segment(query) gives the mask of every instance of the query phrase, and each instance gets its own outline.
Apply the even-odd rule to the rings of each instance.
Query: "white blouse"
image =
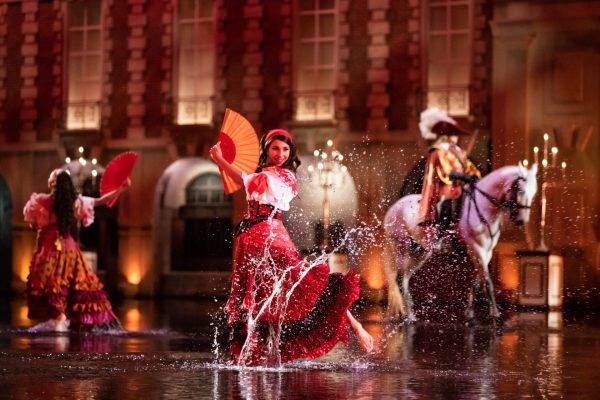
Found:
[[[249,174],[242,173],[242,177],[246,192],[247,200],[253,200],[257,201],[261,204],[268,204],[273,206],[280,210],[285,211],[289,210],[291,201],[297,194],[296,179],[293,173],[289,170],[277,167],[267,167],[262,170],[262,172]],[[256,191],[250,192],[248,188],[253,180],[259,178],[259,174],[266,176],[266,187],[263,193],[259,193]]]

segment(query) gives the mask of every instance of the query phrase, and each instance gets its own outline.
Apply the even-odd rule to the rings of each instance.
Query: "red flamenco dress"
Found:
[[[28,318],[35,320],[50,320],[64,313],[69,321],[71,330],[82,331],[91,331],[121,328],[120,322],[115,315],[103,286],[84,258],[78,245],[71,235],[61,236],[58,231],[56,223],[56,215],[51,211],[52,203],[52,195],[33,193],[23,211],[25,221],[38,229],[36,248],[31,261],[25,294],[28,305]],[[94,198],[78,196],[74,204],[74,215],[85,226],[89,226],[94,220]]]
[[[225,308],[232,331],[231,350],[232,362],[237,365],[256,366],[276,366],[280,363],[302,358],[316,358],[327,353],[340,341],[347,345],[349,337],[347,310],[359,297],[359,276],[350,270],[346,275],[337,273],[331,274],[327,263],[312,265],[302,259],[281,220],[281,210],[289,211],[289,202],[297,195],[295,177],[291,171],[277,167],[269,167],[259,173],[243,175],[249,205],[246,217],[238,227],[237,232],[231,293]]]

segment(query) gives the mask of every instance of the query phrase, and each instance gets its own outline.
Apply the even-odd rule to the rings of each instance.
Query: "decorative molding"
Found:
[[[23,63],[21,67],[21,71],[22,85],[20,90],[21,98],[21,109],[20,114],[22,125],[20,140],[28,143],[36,140],[35,123],[37,116],[37,110],[35,102],[37,95],[37,90],[36,81],[38,73],[38,65],[36,64],[38,53],[37,35],[39,30],[38,19],[38,14],[39,6],[37,1],[30,0],[22,2],[21,9],[23,15],[21,53],[23,57]]]
[[[146,61],[144,55],[146,44],[145,33],[147,22],[147,18],[145,11],[147,0],[128,0],[130,7],[130,12],[128,18],[128,25],[130,29],[128,39],[129,59],[127,65],[130,78],[127,88],[127,92],[129,96],[129,102],[127,108],[127,114],[129,118],[129,124],[127,130],[127,138],[144,138],[145,128],[143,122],[145,111],[144,97],[146,92],[146,83],[144,78],[146,66]]]
[[[386,116],[386,110],[390,104],[390,97],[387,91],[387,86],[390,81],[390,73],[387,62],[389,56],[390,50],[387,38],[389,37],[390,30],[390,26],[386,16],[390,8],[390,4],[389,0],[368,0],[369,17],[368,26],[368,32],[370,39],[370,43],[367,49],[367,56],[370,62],[369,68],[367,72],[367,80],[370,90],[367,96],[367,103],[370,113],[367,123],[367,133],[376,135],[388,131],[388,120]]]

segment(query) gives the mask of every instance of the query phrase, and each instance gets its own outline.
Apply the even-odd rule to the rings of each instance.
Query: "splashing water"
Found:
[[[302,281],[314,268],[327,262],[330,255],[345,246],[352,237],[366,237],[375,243],[374,231],[381,224],[379,220],[376,227],[364,225],[350,229],[331,252],[323,252],[310,261],[308,257],[303,258],[299,263],[287,266],[277,276],[274,271],[271,276],[273,281],[269,296],[263,301],[258,311],[249,310],[247,317],[247,331],[245,340],[240,352],[240,355],[237,366],[250,366],[252,360],[254,344],[259,340],[257,331],[259,319],[267,312],[274,313],[279,316],[279,322],[268,324],[268,333],[265,344],[267,357],[266,364],[272,368],[281,368],[281,358],[280,347],[283,322],[287,312],[290,300],[298,286]],[[265,266],[277,264],[271,252],[271,248],[278,234],[273,229],[272,220],[267,220],[270,230],[261,257],[250,261],[252,265],[256,269],[263,267],[263,273],[267,272]],[[285,293],[284,285],[291,280],[292,272],[301,268],[301,273]],[[255,287],[255,296],[259,289],[256,280],[257,274],[253,274],[254,281],[252,287]]]

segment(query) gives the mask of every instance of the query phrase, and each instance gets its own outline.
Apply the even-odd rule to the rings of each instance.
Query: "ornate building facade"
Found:
[[[10,276],[13,289],[22,289],[36,234],[22,222],[20,211],[32,191],[44,191],[48,173],[68,158],[96,159],[102,165],[122,151],[133,150],[139,154],[131,191],[121,199],[115,212],[100,212],[98,230],[89,234],[89,247],[98,253],[98,263],[111,290],[138,295],[225,293],[231,258],[231,230],[244,211],[245,199],[240,192],[229,198],[221,195],[216,167],[209,161],[208,149],[215,142],[226,106],[248,117],[259,134],[276,127],[288,128],[296,137],[302,154],[309,155],[331,138],[344,155],[358,195],[357,220],[376,227],[390,204],[397,199],[405,176],[426,152],[428,145],[420,136],[417,126],[420,112],[429,106],[441,106],[475,135],[466,146],[483,171],[527,159],[532,162],[531,149],[546,131],[567,161],[567,179],[549,189],[548,242],[566,255],[565,284],[572,299],[578,299],[597,285],[600,265],[598,198],[599,49],[599,1],[383,0],[49,0],[3,1],[0,5],[0,174],[7,184],[0,195],[9,199],[13,212],[0,214],[4,228],[10,224],[11,244],[0,261],[1,276]],[[499,287],[515,291],[516,250],[536,245],[537,229],[529,228],[526,234],[515,229],[503,237],[495,261]],[[368,243],[357,243],[360,255],[353,261],[365,278],[365,296],[378,301],[385,289],[382,252]],[[540,220],[536,210],[533,226]]]

